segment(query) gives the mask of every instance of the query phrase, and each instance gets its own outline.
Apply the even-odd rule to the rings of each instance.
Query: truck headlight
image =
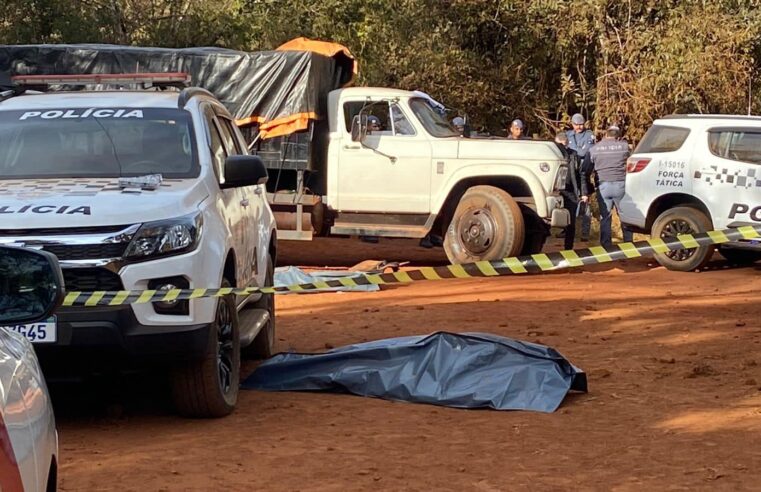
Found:
[[[554,190],[561,190],[565,188],[567,177],[568,171],[568,167],[565,165],[561,165],[558,170],[554,186]]]
[[[144,223],[137,232],[126,250],[125,257],[130,258],[143,258],[182,253],[192,251],[197,245],[201,236],[203,219],[202,213],[193,214],[173,219]]]

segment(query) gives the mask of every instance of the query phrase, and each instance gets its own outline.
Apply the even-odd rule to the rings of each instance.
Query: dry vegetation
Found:
[[[654,117],[673,112],[744,112],[760,105],[757,67],[761,45],[761,17],[758,0],[743,1],[649,0],[548,0],[529,2],[505,0],[221,0],[6,0],[0,15],[0,43],[99,42],[177,47],[211,45],[247,50],[271,49],[292,37],[303,36],[344,42],[361,61],[361,83],[425,90],[469,115],[474,123],[492,131],[501,130],[509,119],[519,116],[528,122],[530,133],[550,134],[578,110],[590,116],[597,128],[614,120],[626,126],[628,138],[636,140]]]

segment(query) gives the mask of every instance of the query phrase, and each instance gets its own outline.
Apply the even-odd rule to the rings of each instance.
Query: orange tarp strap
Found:
[[[255,116],[234,120],[237,126],[241,127],[255,123],[260,124],[264,123],[266,121],[263,117]]]
[[[266,122],[263,117],[254,116],[247,118],[235,120],[236,125],[243,126],[253,123],[260,123],[259,129],[261,138],[266,139],[290,134],[308,128],[309,121],[318,119],[317,114],[312,111],[307,113],[300,113],[279,118]]]

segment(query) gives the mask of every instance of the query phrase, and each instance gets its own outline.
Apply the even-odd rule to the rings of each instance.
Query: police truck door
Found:
[[[230,188],[220,190],[224,202],[218,205],[225,209],[224,216],[228,218],[227,224],[233,237],[234,245],[236,252],[236,285],[248,285],[250,275],[250,268],[251,262],[245,250],[248,244],[256,244],[250,239],[252,232],[247,215],[248,213],[245,204],[246,197],[243,191],[246,188]],[[217,118],[214,110],[209,104],[204,107],[204,113],[209,134],[214,168],[220,183],[224,183],[224,169],[226,158],[232,145],[232,136],[224,129],[223,125]]]

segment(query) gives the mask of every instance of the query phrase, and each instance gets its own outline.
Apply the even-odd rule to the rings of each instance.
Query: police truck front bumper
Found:
[[[67,367],[90,365],[101,368],[129,361],[133,362],[154,360],[161,363],[183,360],[203,358],[208,350],[211,323],[175,326],[171,325],[158,325],[148,326],[139,324],[131,305],[112,307],[79,307],[61,308],[57,313],[57,333],[55,343],[35,343],[35,349],[42,363],[60,364]]]

